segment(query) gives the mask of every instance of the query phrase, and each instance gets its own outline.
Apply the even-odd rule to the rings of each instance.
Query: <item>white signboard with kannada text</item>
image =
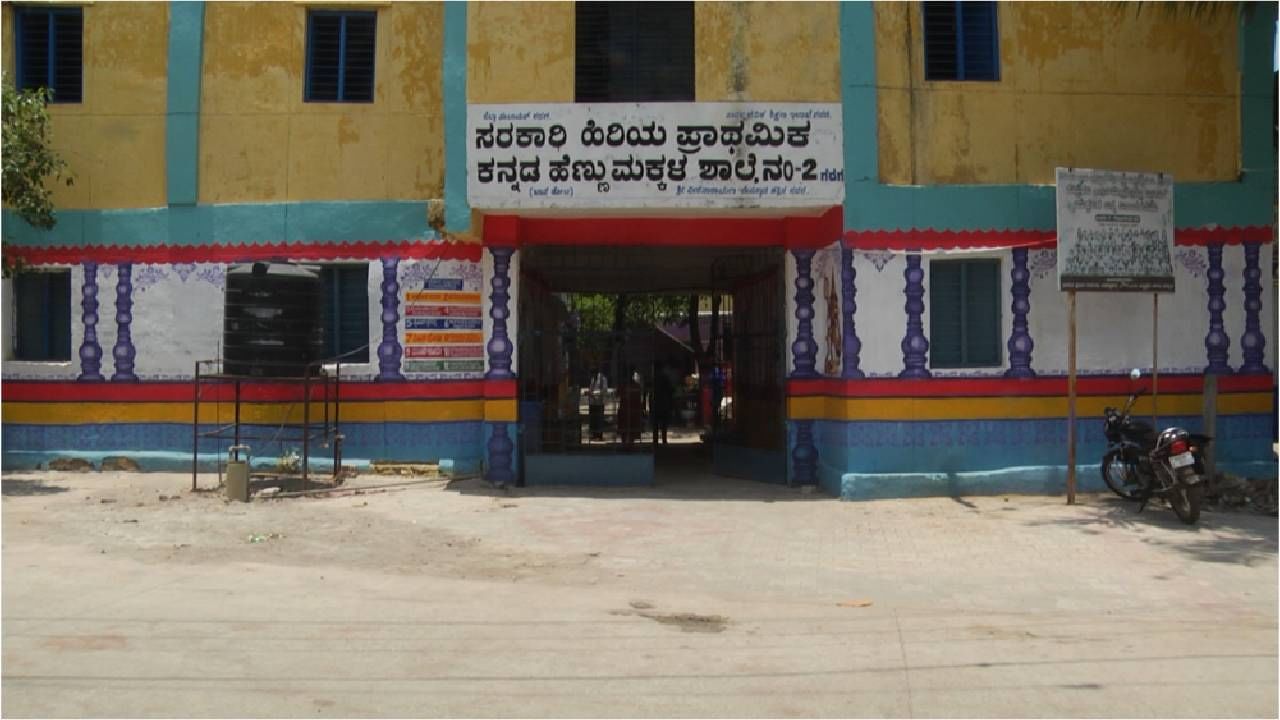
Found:
[[[1058,241],[1057,257],[1060,290],[1174,292],[1175,287],[1171,255],[1174,238],[1173,198],[1173,178],[1167,174],[1125,172],[1102,170],[1056,168],[1057,231]]]
[[[611,103],[593,104],[469,105],[468,110],[468,197],[471,207],[486,209],[545,208],[715,208],[826,207],[843,203],[844,185],[841,106],[833,103]]]

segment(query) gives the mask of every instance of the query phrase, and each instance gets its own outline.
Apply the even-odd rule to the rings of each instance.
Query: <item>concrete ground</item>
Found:
[[[189,493],[189,475],[22,473],[3,477],[3,715],[20,716],[499,716],[1275,717],[1277,713],[1277,520],[1247,513],[1206,512],[1199,527],[1183,527],[1166,507],[1135,510],[1107,496],[1085,496],[1077,507],[1051,496],[849,502],[741,481],[689,478],[649,489],[492,491],[477,481],[414,484],[321,498],[227,503],[213,493]],[[398,478],[361,477],[351,487],[393,482]]]

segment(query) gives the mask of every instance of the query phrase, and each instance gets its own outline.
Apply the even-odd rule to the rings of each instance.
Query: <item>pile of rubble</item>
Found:
[[[1273,515],[1277,514],[1277,478],[1244,478],[1230,474],[1218,473],[1208,480],[1206,499],[1208,503],[1221,509],[1252,510]]]

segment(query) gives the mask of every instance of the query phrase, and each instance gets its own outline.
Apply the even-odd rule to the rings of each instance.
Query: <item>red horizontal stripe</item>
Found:
[[[927,228],[893,230],[851,230],[844,233],[844,246],[860,250],[915,250],[919,251],[994,248],[1025,247],[1035,249],[1056,247],[1056,230],[938,230]],[[1221,243],[1229,245],[1269,243],[1273,238],[1273,229],[1269,226],[1248,226],[1243,227],[1180,228],[1175,231],[1175,244],[1185,246]]]
[[[16,381],[4,381],[0,386],[0,393],[5,401],[36,402],[191,402],[193,398],[193,382],[141,382],[137,383]],[[485,396],[485,381],[378,382],[342,382],[339,397],[344,401],[431,400],[481,398]],[[286,402],[299,400],[303,392],[302,383],[244,381],[241,388],[241,400],[252,402]],[[234,383],[228,382],[202,382],[201,402],[225,402],[234,400]],[[313,399],[323,399],[323,389],[319,382],[312,384]],[[514,396],[514,381],[511,385]]]
[[[517,394],[517,384],[515,380],[485,380],[483,384],[484,386],[484,397],[497,399],[514,398]]]
[[[103,263],[120,263],[127,262],[167,264],[176,263],[229,263],[268,260],[316,260],[397,258],[406,259],[448,259],[480,261],[482,249],[480,244],[431,241],[406,241],[395,243],[365,242],[328,243],[324,244],[300,243],[141,247],[108,246],[42,247],[8,247],[5,252],[32,264],[73,264],[88,261]]]
[[[1056,246],[1056,232],[1032,230],[977,230],[963,231],[920,229],[898,230],[847,231],[844,235],[844,246],[859,250],[950,250],[957,249],[1018,247],[1039,248],[1050,248]]]
[[[822,248],[838,242],[842,233],[843,209],[837,206],[815,216],[765,217],[663,217],[555,218],[494,215],[485,217],[484,240],[486,245],[499,246],[549,245],[631,246],[670,247],[674,246]]]
[[[807,380],[795,379],[788,381],[787,388],[789,396],[882,397],[917,397],[1066,396],[1068,379],[1062,375],[1023,379],[992,378],[864,379],[846,379],[831,378]],[[1148,375],[1135,384],[1125,376],[1077,377],[1077,395],[1128,395],[1136,386],[1150,391],[1152,381]],[[1219,377],[1219,392],[1248,392],[1271,391],[1273,387],[1272,375],[1223,376]],[[1203,385],[1203,375],[1160,375],[1158,388],[1161,394],[1201,393]]]

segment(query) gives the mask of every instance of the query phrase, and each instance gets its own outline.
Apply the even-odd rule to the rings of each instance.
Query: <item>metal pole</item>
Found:
[[[198,455],[199,435],[200,378],[200,362],[196,360],[193,385],[193,446],[192,469],[192,493],[197,490]]]
[[[1209,374],[1204,376],[1204,383],[1202,401],[1203,433],[1211,437],[1216,436],[1216,409],[1218,389],[1218,379],[1216,374]],[[1202,449],[1206,475],[1212,478],[1216,473],[1216,467],[1214,443],[1211,442]]]
[[[308,482],[309,456],[310,422],[310,403],[311,395],[310,390],[311,368],[309,365],[304,372],[303,426],[302,441],[303,454],[302,463],[302,488],[307,490]]]
[[[1068,334],[1068,457],[1067,480],[1067,501],[1069,505],[1075,504],[1076,477],[1076,290],[1068,290],[1068,299],[1069,329]]]
[[[1153,293],[1153,351],[1152,374],[1152,399],[1153,403],[1152,412],[1152,427],[1158,429],[1158,378],[1159,374],[1158,365],[1158,293]]]

